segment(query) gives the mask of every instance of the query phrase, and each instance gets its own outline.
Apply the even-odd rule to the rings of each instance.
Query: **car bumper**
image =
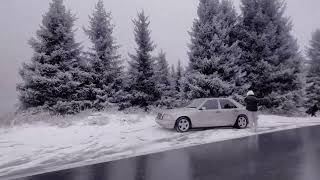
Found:
[[[175,125],[175,122],[172,120],[161,119],[160,121],[160,119],[156,119],[156,123],[160,125],[162,127],[169,129],[173,129]]]

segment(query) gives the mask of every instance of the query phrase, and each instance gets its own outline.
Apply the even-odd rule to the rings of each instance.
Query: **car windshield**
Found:
[[[188,106],[185,107],[190,108],[198,108],[204,101],[204,99],[197,99],[193,100]]]

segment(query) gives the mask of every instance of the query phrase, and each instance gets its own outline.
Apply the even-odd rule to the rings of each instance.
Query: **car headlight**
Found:
[[[163,120],[162,119],[164,118],[164,114],[162,113],[158,113],[157,115],[157,119]]]
[[[173,117],[172,116],[168,114],[162,113],[158,113],[157,115],[157,119],[161,120],[165,119],[169,119]]]

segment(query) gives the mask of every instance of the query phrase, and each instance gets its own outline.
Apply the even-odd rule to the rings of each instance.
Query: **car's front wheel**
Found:
[[[247,128],[248,124],[248,118],[246,116],[242,115],[240,115],[240,117],[239,115],[235,124],[235,127],[239,129],[243,129]]]
[[[191,123],[189,119],[185,117],[180,117],[182,118],[179,118],[176,122],[175,128],[177,132],[179,132],[183,133],[189,131],[191,127]]]

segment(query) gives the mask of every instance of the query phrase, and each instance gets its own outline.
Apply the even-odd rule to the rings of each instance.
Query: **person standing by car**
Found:
[[[260,100],[255,96],[254,92],[250,90],[247,94],[247,97],[245,98],[246,108],[248,112],[249,110],[249,117],[252,121],[254,130],[254,132],[257,132],[258,120],[258,116],[257,111],[258,113],[258,107]]]
[[[317,105],[318,104],[313,104],[315,105],[311,107],[311,108],[306,112],[312,116],[310,117],[316,117],[316,114],[319,109]]]

